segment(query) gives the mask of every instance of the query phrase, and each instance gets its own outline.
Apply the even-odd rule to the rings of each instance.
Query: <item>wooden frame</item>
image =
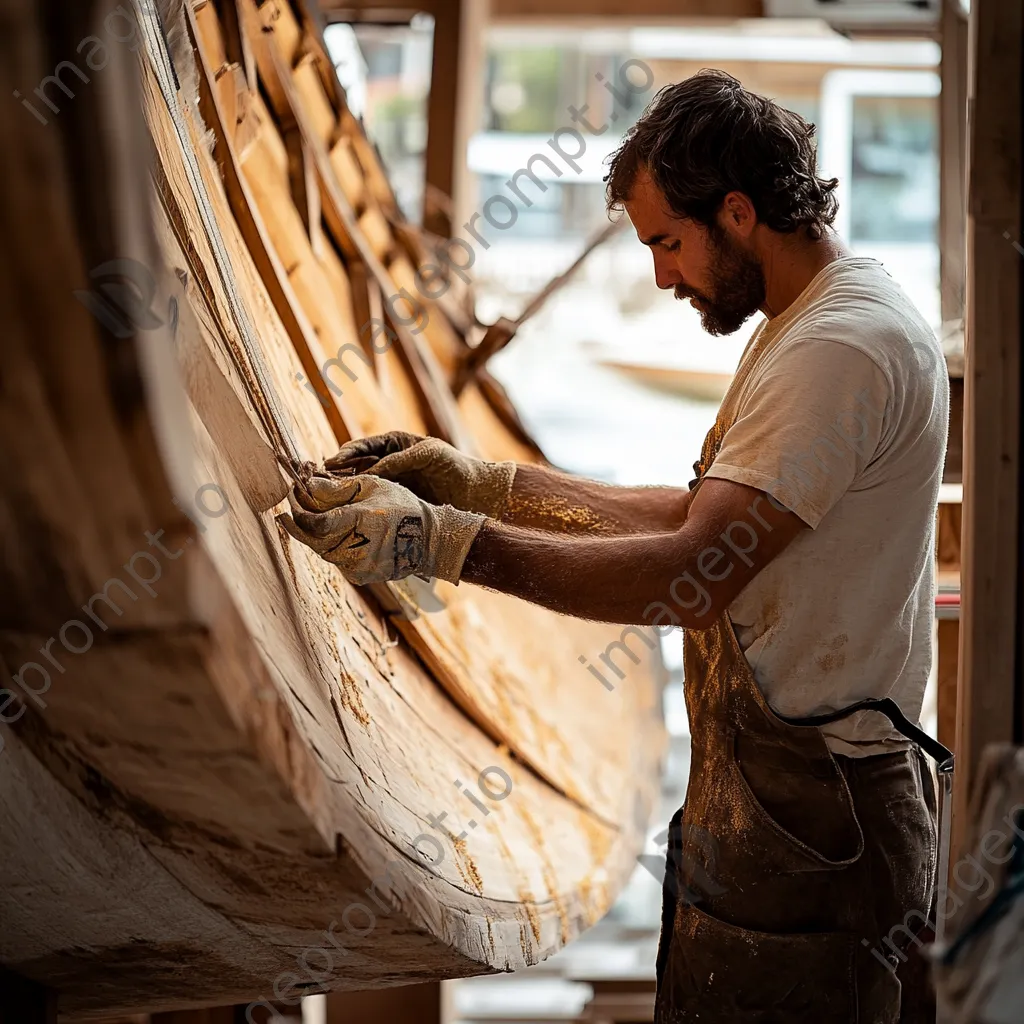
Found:
[[[957,730],[957,775],[955,805],[955,848],[960,846],[976,769],[985,746],[994,742],[1020,742],[1022,735],[1021,649],[1024,578],[1020,540],[1022,469],[1021,456],[1022,328],[1024,324],[1024,256],[1022,252],[1022,168],[1024,99],[1024,11],[1019,4],[988,0],[975,0],[971,14],[969,152],[968,158],[967,285],[963,547],[963,615],[960,640],[960,694]]]

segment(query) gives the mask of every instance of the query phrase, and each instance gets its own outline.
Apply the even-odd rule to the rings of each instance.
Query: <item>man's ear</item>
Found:
[[[748,195],[738,191],[731,191],[724,197],[722,207],[719,213],[720,224],[732,233],[748,239],[757,224],[757,214],[752,201]]]

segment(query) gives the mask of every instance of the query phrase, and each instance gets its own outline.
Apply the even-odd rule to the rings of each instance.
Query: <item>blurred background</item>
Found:
[[[480,27],[481,45],[460,78],[471,116],[465,130],[466,163],[452,172],[460,187],[448,211],[455,234],[472,238],[461,226],[493,196],[509,196],[508,178],[538,153],[554,158],[559,174],[541,160],[533,164],[544,191],[524,177],[514,223],[501,231],[476,218],[487,244],[474,244],[477,315],[485,323],[518,316],[533,295],[572,262],[608,220],[604,203],[604,161],[658,88],[709,66],[722,69],[817,124],[821,173],[840,178],[838,230],[857,253],[880,259],[938,331],[943,318],[939,272],[939,45],[904,20],[900,31],[844,34],[816,18],[681,19],[627,28],[583,18],[578,24],[495,22]],[[591,254],[571,284],[559,291],[490,364],[552,463],[615,484],[686,484],[703,439],[757,317],[728,339],[704,335],[696,312],[655,287],[649,255],[628,226]],[[631,883],[604,921],[554,959],[519,975],[448,983],[449,1018],[454,1021],[553,1020],[576,1017],[604,978],[615,978],[620,992],[634,976],[641,987],[652,979],[660,920],[659,861],[668,819],[682,801],[690,748],[681,688],[681,638],[677,632],[662,644],[671,675],[663,703],[672,741],[665,769],[662,806],[651,825],[647,866],[639,863]],[[419,13],[392,24],[365,11],[328,25],[325,37],[352,106],[380,150],[408,218],[421,223],[433,199],[424,188],[435,21]],[[576,126],[587,142],[576,173],[555,157],[547,143],[558,129]],[[925,724],[934,729],[934,685]],[[500,204],[493,209],[497,220],[512,216]]]

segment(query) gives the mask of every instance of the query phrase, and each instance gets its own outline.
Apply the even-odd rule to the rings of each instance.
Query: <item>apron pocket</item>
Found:
[[[789,870],[819,870],[845,867],[855,862],[864,850],[864,839],[847,784],[837,766],[831,762],[829,777],[818,777],[806,771],[787,771],[783,765],[767,763],[760,757],[751,757],[745,753],[741,737],[734,737],[734,760],[730,767],[738,779],[740,793],[755,817],[769,833],[784,841]]]
[[[857,997],[854,979],[854,945],[853,936],[839,932],[779,934],[751,931],[713,918],[691,905],[680,904],[676,911],[674,932],[658,993],[657,1024],[696,1021],[719,1024],[857,1024]]]

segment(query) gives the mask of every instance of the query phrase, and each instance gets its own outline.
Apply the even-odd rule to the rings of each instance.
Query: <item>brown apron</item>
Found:
[[[910,932],[917,932],[928,912],[936,854],[935,826],[928,804],[933,798],[919,757],[909,751],[856,759],[832,755],[819,729],[789,725],[772,713],[755,681],[726,613],[708,629],[684,633],[685,696],[693,744],[686,802],[671,822],[659,962],[655,1024],[696,1021],[708,1024],[898,1024],[902,988],[895,971]],[[697,471],[699,481],[716,455],[725,429],[717,422],[705,441]]]

